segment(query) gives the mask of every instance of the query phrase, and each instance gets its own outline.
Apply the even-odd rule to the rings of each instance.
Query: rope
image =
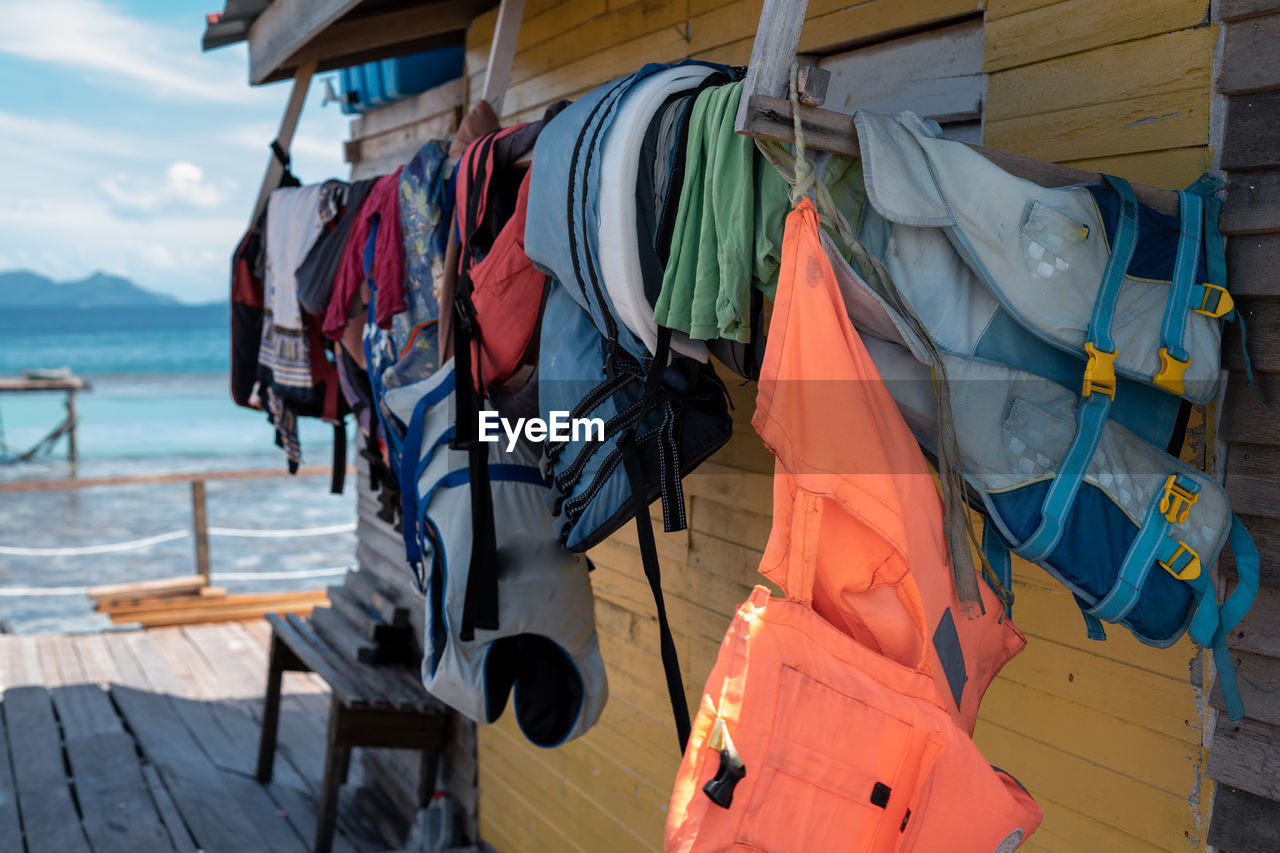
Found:
[[[32,547],[0,545],[0,555],[17,556],[78,556],[121,552],[144,548],[190,536],[191,530],[176,530],[165,533],[128,541],[98,545],[67,547]],[[241,538],[292,538],[327,535],[355,531],[354,522],[328,526],[291,529],[255,529],[208,527],[208,535]]]

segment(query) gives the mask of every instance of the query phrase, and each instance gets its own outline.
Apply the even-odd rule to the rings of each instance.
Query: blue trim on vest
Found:
[[[1160,503],[1164,493],[1158,490],[1149,505],[1137,538],[1126,554],[1111,590],[1095,605],[1085,612],[1101,621],[1120,622],[1138,602],[1148,575],[1157,558],[1163,554],[1172,553],[1164,547],[1170,542],[1176,550],[1177,543],[1168,538],[1169,523],[1160,510]]]
[[[1031,562],[1042,562],[1053,551],[1062,534],[1064,522],[1095,451],[1110,411],[1111,397],[1095,391],[1077,407],[1077,429],[1045,498],[1040,525],[1033,534],[1013,550]],[[1120,204],[1116,235],[1094,306],[1087,338],[1098,351],[1113,354],[1115,350],[1111,329],[1116,304],[1138,237],[1138,204],[1129,184],[1121,178],[1103,175],[1119,194]]]
[[[1180,233],[1171,287],[1167,299],[1161,327],[1161,344],[1167,349],[1170,356],[1180,361],[1187,361],[1190,356],[1183,345],[1183,341],[1187,316],[1191,311],[1192,289],[1196,283],[1195,276],[1200,257],[1204,205],[1202,196],[1184,191],[1179,191]]]

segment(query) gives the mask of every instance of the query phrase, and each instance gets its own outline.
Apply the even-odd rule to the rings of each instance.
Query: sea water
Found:
[[[228,384],[230,342],[227,305],[132,308],[0,309],[0,376],[20,376],[26,369],[67,367],[90,382],[93,390],[77,394],[79,476],[87,478],[116,475],[251,469],[285,471],[285,457],[264,414],[234,406]],[[194,572],[191,486],[175,483],[0,494],[0,546],[68,550],[124,542],[184,531],[184,535],[146,547],[99,554],[0,555],[0,617],[16,631],[93,630],[109,626],[80,590],[86,586],[188,575]],[[213,584],[237,592],[317,588],[337,581],[354,559],[354,533],[342,532],[268,538],[217,535],[209,538]],[[328,476],[310,476],[207,482],[208,525],[218,528],[261,531],[348,527],[354,522],[355,483],[349,477],[345,495],[329,495]],[[66,398],[63,392],[0,393],[0,459],[30,448],[62,420]],[[69,477],[64,438],[47,455],[26,463],[0,463],[0,482]],[[318,420],[300,420],[304,464],[328,465],[332,451],[332,428]]]

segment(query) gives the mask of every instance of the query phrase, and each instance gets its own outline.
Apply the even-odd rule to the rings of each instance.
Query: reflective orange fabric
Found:
[[[940,497],[920,451],[850,322],[811,204],[806,201],[788,217],[779,282],[754,424],[776,457],[773,526],[760,571],[783,587],[787,599],[772,599],[761,586],[739,610],[720,648],[678,776],[667,825],[668,851],[726,850],[1007,851],[1015,847],[1040,824],[1041,810],[1014,780],[988,766],[970,738],[978,703],[990,679],[1025,643],[984,583],[986,614],[971,620],[958,608],[946,559]],[[722,721],[746,769],[728,809],[717,806],[701,789],[720,767],[719,742],[709,743],[717,720]]]

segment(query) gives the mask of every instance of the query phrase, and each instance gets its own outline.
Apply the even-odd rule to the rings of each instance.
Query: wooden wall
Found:
[[[1106,645],[1089,641],[1070,597],[1037,567],[1018,567],[1016,620],[1030,636],[1029,648],[989,690],[977,739],[992,762],[1018,775],[1043,804],[1047,819],[1028,849],[1153,851],[1202,849],[1208,823],[1199,650],[1187,640],[1166,651],[1146,648],[1118,629]],[[986,16],[987,144],[1172,188],[1187,185],[1209,165],[1210,77],[1216,30],[1207,24],[1205,0],[1062,0],[989,0]],[[656,622],[631,528],[592,551],[598,626],[610,678],[611,698],[600,724],[584,738],[551,752],[530,747],[509,717],[479,731],[480,826],[484,840],[505,853],[538,850],[657,850],[678,757],[657,648]],[[533,119],[553,100],[577,95],[649,61],[671,61],[690,56],[742,64],[749,56],[761,0],[528,0],[504,111],[504,121]],[[735,435],[729,445],[687,480],[690,530],[660,537],[664,580],[692,708],[732,613],[760,577],[755,571],[770,525],[772,459],[749,425],[754,390],[735,391]],[[801,51],[827,54],[983,13],[981,0],[875,0],[859,3],[811,0]],[[468,101],[478,96],[495,15],[477,18],[467,38]]]
[[[1275,0],[1221,0],[1217,7],[1225,28],[1217,89],[1226,102],[1219,164],[1230,178],[1222,218],[1228,241],[1230,284],[1247,327],[1248,346],[1260,389],[1272,408],[1264,410],[1245,381],[1238,329],[1233,329],[1224,343],[1224,361],[1232,373],[1222,411],[1221,436],[1228,444],[1226,484],[1234,504],[1260,547],[1262,583],[1256,605],[1228,641],[1234,652],[1248,718],[1233,724],[1222,715],[1214,730],[1208,774],[1219,781],[1208,840],[1226,853],[1258,853],[1280,849],[1280,616],[1280,566],[1273,548],[1280,543],[1280,417],[1274,407],[1280,396],[1280,291],[1275,275],[1280,259],[1280,72],[1280,3]]]

